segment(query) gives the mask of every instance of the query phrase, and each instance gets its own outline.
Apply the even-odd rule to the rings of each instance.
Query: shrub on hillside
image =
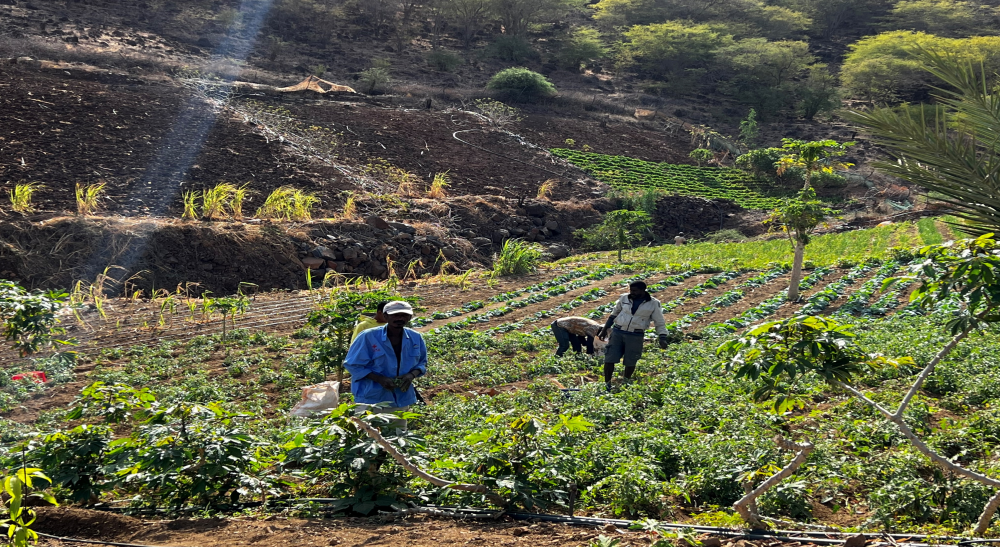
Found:
[[[516,67],[502,70],[492,77],[486,87],[488,90],[495,91],[513,100],[527,101],[536,98],[552,96],[556,94],[556,87],[542,75],[525,68]]]
[[[604,57],[607,53],[607,49],[601,40],[599,32],[592,28],[579,28],[573,32],[563,45],[558,55],[560,63],[566,68],[572,70],[578,70],[589,62]]]
[[[461,65],[463,61],[461,56],[448,51],[438,49],[431,52],[427,55],[426,59],[429,65],[437,70],[444,72],[451,72]]]
[[[505,61],[517,63],[522,63],[528,60],[539,59],[539,54],[533,48],[528,40],[519,36],[509,35],[501,35],[486,49],[486,54],[494,58]]]

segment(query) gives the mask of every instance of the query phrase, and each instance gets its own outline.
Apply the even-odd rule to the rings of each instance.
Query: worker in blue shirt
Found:
[[[391,301],[384,306],[383,314],[387,322],[384,326],[366,330],[360,333],[351,345],[344,363],[351,376],[351,390],[360,411],[373,410],[372,405],[387,403],[389,407],[381,408],[377,412],[396,412],[403,411],[416,402],[416,391],[412,384],[414,379],[427,373],[427,352],[425,342],[419,333],[406,327],[413,315],[412,305],[404,301]]]

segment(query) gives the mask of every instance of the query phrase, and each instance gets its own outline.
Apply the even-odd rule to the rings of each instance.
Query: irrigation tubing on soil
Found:
[[[56,540],[61,542],[78,543],[102,545],[108,545],[120,547],[170,547],[168,546],[153,546],[141,544],[126,543],[106,541],[67,537],[54,535],[36,531],[38,536]],[[12,526],[8,524],[2,524],[3,530],[2,535],[7,535],[9,530]]]
[[[453,133],[453,138],[458,141],[466,145],[477,149],[503,158],[512,161],[526,165],[534,168],[558,176],[556,177],[565,178],[567,172],[559,173],[533,164],[522,160],[507,156],[461,139],[457,136],[460,133],[476,131],[485,132],[483,129],[469,129],[467,130],[461,130]]]
[[[844,545],[849,537],[859,536],[859,533],[827,531],[740,529],[662,522],[657,525],[663,529],[686,530],[739,539],[764,540],[774,540],[792,543],[810,543],[818,545]],[[610,524],[620,528],[630,528],[640,525],[636,521],[616,519],[516,512],[478,508],[464,508],[427,505],[414,508],[429,510],[427,514],[463,518],[496,518],[506,516],[516,520],[549,522],[583,526],[603,527]],[[938,542],[949,541],[960,546],[977,544],[1000,543],[1000,539],[988,539],[915,534],[874,533],[869,536],[873,542],[868,545],[877,546],[933,547],[947,544]],[[335,498],[294,498],[213,506],[220,510],[227,510],[261,507],[279,508],[300,504],[310,504],[309,509],[322,510],[325,505],[333,511],[341,511],[345,508],[337,503],[342,500]],[[98,510],[120,513],[129,512],[143,514],[166,514],[183,512],[204,511],[205,507],[190,508],[172,511],[154,508],[134,510],[117,507],[99,507]],[[387,516],[394,515],[390,511]],[[878,541],[879,537],[886,541]]]

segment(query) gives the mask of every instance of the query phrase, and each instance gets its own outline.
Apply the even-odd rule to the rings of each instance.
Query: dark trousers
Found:
[[[606,349],[604,370],[605,380],[609,385],[610,391],[610,383],[614,373],[616,363],[621,359],[624,363],[624,369],[623,374],[624,378],[629,379],[633,376],[637,362],[641,356],[643,345],[643,335],[626,333],[612,328]]]
[[[584,346],[586,347],[586,353],[591,356],[595,352],[593,344],[595,338],[591,336],[582,336],[573,334],[558,325],[557,323],[553,322],[551,328],[558,344],[559,344],[556,352],[556,356],[562,356],[572,344],[573,352],[581,353]]]

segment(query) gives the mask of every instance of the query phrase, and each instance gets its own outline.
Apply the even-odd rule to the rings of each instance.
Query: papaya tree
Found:
[[[811,183],[813,174],[819,172],[831,172],[846,169],[853,165],[836,159],[846,153],[847,147],[854,146],[854,142],[839,143],[835,140],[807,141],[784,138],[782,148],[785,152],[776,165],[777,175],[782,176],[792,169],[801,170],[804,174],[804,183],[801,194],[798,198],[787,203],[784,209],[777,212],[777,216],[790,223],[783,224],[793,229],[787,230],[794,249],[794,257],[788,293],[789,302],[798,300],[798,285],[801,275],[805,247],[809,240],[808,235],[818,224],[822,217],[814,222],[814,213],[820,209],[818,202],[813,203],[815,199],[815,192],[809,193],[812,189]]]
[[[957,296],[961,304],[960,310],[945,324],[952,337],[921,369],[895,409],[877,402],[851,384],[856,377],[872,367],[891,365],[915,365],[913,358],[890,359],[880,355],[865,353],[855,342],[851,326],[829,318],[802,316],[762,324],[746,332],[742,337],[725,342],[716,351],[728,358],[726,368],[755,383],[754,398],[759,401],[772,400],[776,412],[805,404],[797,396],[796,385],[805,377],[816,374],[830,385],[844,390],[872,408],[894,425],[916,450],[947,472],[998,489],[981,513],[975,532],[979,536],[986,531],[1000,503],[1000,480],[963,466],[938,453],[924,442],[905,421],[904,413],[936,367],[972,332],[1000,323],[1000,246],[990,233],[952,244],[928,246],[919,251],[924,260],[912,268],[911,275],[887,280],[886,287],[902,280],[918,280],[920,285],[911,293],[911,301],[924,309],[933,309]],[[792,473],[805,459],[801,454],[811,448],[804,444],[786,445],[798,449],[800,454],[784,469],[747,493],[734,506],[748,522],[758,523],[754,502],[764,491]]]
[[[773,212],[765,222],[780,226],[789,239],[794,252],[793,265],[788,290],[788,300],[793,302],[799,300],[799,286],[802,276],[802,268],[805,248],[810,241],[810,235],[826,216],[834,212],[819,201],[813,188],[805,188],[794,198],[786,200],[784,204]]]

